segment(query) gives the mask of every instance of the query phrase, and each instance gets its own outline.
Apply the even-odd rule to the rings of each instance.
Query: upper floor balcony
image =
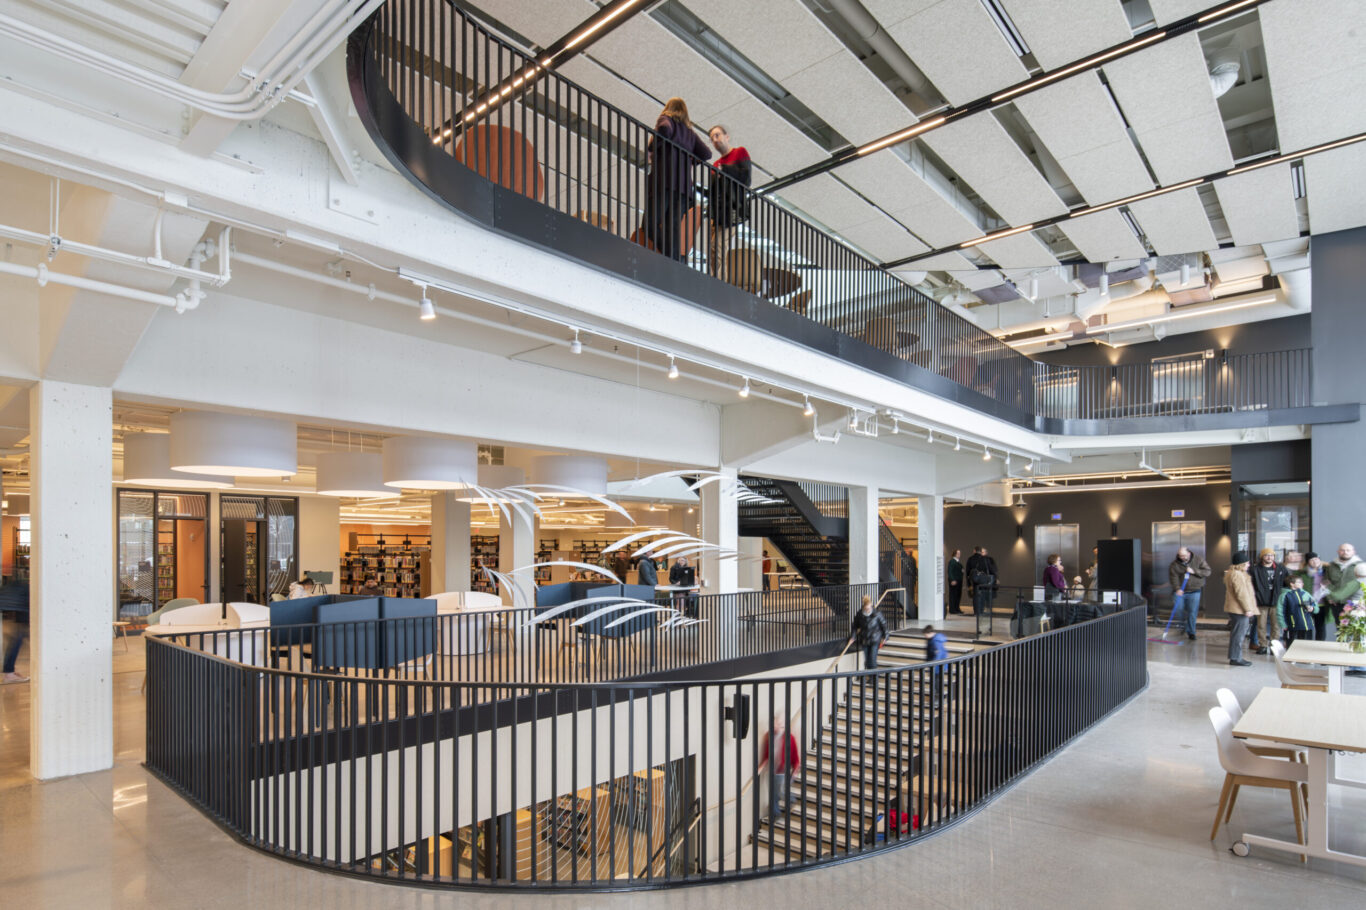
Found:
[[[404,0],[387,4],[350,40],[349,61],[353,99],[372,136],[394,165],[439,201],[478,223],[924,391],[1037,432],[1084,435],[1299,424],[1355,419],[1351,409],[1314,407],[1311,357],[1305,349],[1252,354],[1204,354],[1139,364],[1070,366],[1036,362],[769,195],[741,183],[559,73],[546,52],[539,60],[506,42],[449,0]]]

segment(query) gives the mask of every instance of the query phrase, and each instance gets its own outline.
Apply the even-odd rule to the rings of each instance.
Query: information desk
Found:
[[[1321,665],[1328,669],[1328,693],[1333,694],[1342,694],[1344,673],[1345,669],[1366,669],[1366,654],[1359,654],[1352,651],[1350,645],[1344,642],[1297,640],[1290,645],[1283,659],[1292,663]]]
[[[1233,848],[1238,855],[1247,855],[1249,845],[1265,847],[1358,865],[1366,866],[1366,856],[1332,850],[1328,843],[1330,802],[1328,798],[1328,784],[1366,789],[1366,781],[1339,778],[1336,773],[1336,751],[1366,753],[1366,697],[1269,687],[1262,689],[1234,728],[1233,735],[1238,738],[1271,741],[1306,750],[1308,762],[1308,800],[1306,824],[1306,845],[1247,833]]]

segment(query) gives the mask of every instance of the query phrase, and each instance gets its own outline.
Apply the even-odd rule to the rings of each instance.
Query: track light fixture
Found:
[[[583,347],[579,337],[579,329],[574,329],[574,336],[569,345],[570,352],[576,355],[581,354]]]
[[[1032,459],[1023,466],[1023,470],[1027,472],[1034,472],[1034,463]]]
[[[1029,284],[1029,299],[1032,301],[1038,301],[1040,287],[1038,277],[1031,277]]]
[[[961,450],[961,439],[955,438],[954,451],[956,452]]]
[[[983,455],[983,461],[990,461],[992,457],[990,449],[984,448]]]
[[[803,416],[808,418],[815,416],[815,410],[810,400],[809,396],[804,396],[804,403]]]
[[[679,370],[676,364],[674,355],[669,355],[669,363],[668,378],[672,380],[679,378]]]
[[[1180,268],[1180,282],[1183,287],[1190,282],[1191,274],[1191,266],[1189,262],[1183,262]]]
[[[748,398],[751,390],[749,378],[745,376],[743,384],[738,391],[739,398]]]
[[[419,318],[425,321],[429,321],[436,318],[436,311],[433,303],[427,296],[425,286],[422,290],[422,296],[419,305]]]
[[[858,414],[857,410],[851,409],[849,414],[848,427],[851,430],[856,429],[858,425]]]
[[[1109,297],[1109,277],[1108,272],[1103,269],[1100,276],[1099,289],[1100,297],[1104,299]]]

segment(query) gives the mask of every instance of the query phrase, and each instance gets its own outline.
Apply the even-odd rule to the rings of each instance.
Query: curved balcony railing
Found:
[[[448,681],[346,667],[291,669],[199,649],[189,636],[147,642],[147,766],[249,846],[321,868],[387,881],[464,888],[631,889],[736,879],[817,866],[915,843],[965,818],[1146,686],[1146,608],[1130,595],[1123,606],[1096,606],[1086,615],[1116,611],[984,651],[951,641],[958,654],[944,661],[859,672],[831,672],[844,657],[827,650],[817,672],[744,679],[554,684]],[[798,752],[786,813],[770,808],[777,780],[763,744],[772,741]],[[783,718],[794,740],[769,739],[770,718]],[[925,647],[919,638],[897,638],[883,651]],[[375,623],[405,637],[401,619]],[[357,644],[364,636],[339,634],[332,645]],[[321,633],[311,643],[319,656],[330,646]]]
[[[1224,358],[1207,377],[1207,394],[1188,394],[1188,366],[1067,367],[1036,362],[917,290],[789,209],[699,161],[647,125],[597,97],[492,33],[451,0],[391,0],[350,40],[349,59],[353,97],[362,120],[393,164],[445,205],[503,232],[642,282],[822,351],[1021,425],[1049,432],[1089,432],[1077,422],[1242,412],[1308,406],[1310,361],[1305,351]],[[677,226],[653,213],[668,204],[677,206]],[[686,188],[684,196],[660,190],[674,185]]]

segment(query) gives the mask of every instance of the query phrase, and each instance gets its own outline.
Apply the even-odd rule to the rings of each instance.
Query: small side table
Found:
[[[126,627],[130,625],[130,621],[112,621],[114,637],[121,637],[123,641],[125,652],[129,652],[129,647],[127,643],[127,638]]]

